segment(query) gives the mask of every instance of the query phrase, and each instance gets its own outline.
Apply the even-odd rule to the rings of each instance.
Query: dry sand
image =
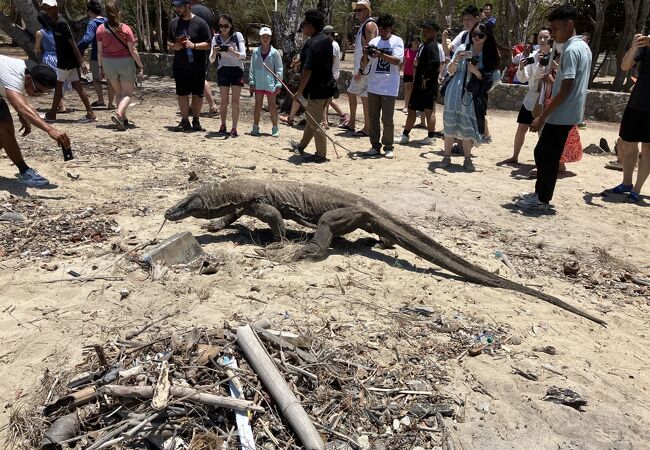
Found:
[[[10,253],[0,257],[0,399],[5,406],[0,414],[0,425],[8,423],[10,407],[37,385],[46,370],[54,374],[78,363],[83,346],[112,339],[167,311],[180,311],[163,326],[208,325],[270,317],[283,327],[282,316],[317,324],[374,322],[377,311],[395,311],[405,305],[430,305],[452,317],[472,316],[507,327],[522,345],[510,345],[498,356],[483,355],[443,361],[452,381],[439,388],[465,404],[465,420],[450,428],[459,449],[650,448],[647,424],[650,420],[650,360],[648,354],[649,290],[618,279],[627,272],[650,279],[649,202],[635,205],[593,195],[622,181],[620,173],[602,169],[611,156],[589,156],[568,168],[575,175],[559,180],[554,201],[556,214],[539,216],[523,215],[509,206],[516,193],[533,189],[534,182],[521,176],[531,167],[535,135],[529,134],[522,153],[523,169],[495,165],[510,154],[516,113],[490,110],[489,119],[494,143],[475,149],[477,173],[464,173],[460,156],[454,158],[452,171],[433,170],[440,159],[440,146],[396,146],[395,160],[336,159],[330,145],[330,164],[300,166],[290,156],[286,139],[301,137],[300,129],[281,127],[281,139],[247,136],[251,123],[251,99],[243,97],[239,139],[225,139],[217,135],[218,119],[202,119],[208,133],[176,134],[165,130],[179,119],[170,79],[149,79],[138,93],[128,116],[138,126],[124,133],[113,130],[107,110],[98,111],[98,124],[73,124],[82,114],[78,99],[69,94],[68,103],[79,110],[60,116],[60,127],[71,135],[76,160],[64,164],[59,149],[40,131],[19,139],[28,162],[57,185],[52,190],[25,189],[14,180],[15,169],[2,154],[0,158],[0,202],[30,216],[30,223],[19,227],[0,222],[0,233],[6,243],[10,232],[30,255]],[[110,249],[113,242],[128,247],[154,237],[161,224],[164,210],[201,184],[234,176],[311,181],[335,186],[363,195],[402,217],[469,260],[508,277],[517,277],[493,256],[497,249],[507,253],[523,280],[608,320],[606,329],[527,296],[469,284],[447,274],[401,248],[380,250],[354,240],[368,236],[360,231],[336,241],[330,257],[323,261],[284,265],[248,256],[270,240],[266,225],[245,217],[233,228],[212,235],[200,229],[202,221],[191,219],[164,226],[161,237],[189,229],[207,250],[227,258],[222,270],[211,277],[177,269],[155,283],[144,270],[128,270],[124,260],[106,269],[123,251]],[[117,222],[111,236],[54,247],[43,234],[67,214],[77,214],[94,207],[93,220]],[[550,385],[575,389],[589,400],[584,412],[541,400]],[[584,146],[606,137],[612,145],[617,133],[617,124],[590,122],[587,130],[580,132]],[[48,280],[70,280],[69,269],[86,276],[105,275],[123,277],[121,281],[43,283]],[[352,150],[367,150],[368,139],[347,137],[334,128],[330,133]],[[401,330],[386,329],[396,348],[418,344],[408,339],[408,325]],[[562,262],[577,259],[583,268],[577,279],[563,275]],[[259,287],[268,304],[238,298],[253,286]],[[513,373],[512,366],[538,371],[541,380],[533,382]],[[397,351],[390,351],[381,364],[404,364]],[[560,352],[554,357],[531,349],[549,344]],[[396,111],[396,135],[400,134],[406,115]],[[364,341],[364,328],[357,325],[348,333]],[[335,289],[337,276],[345,282],[345,295]],[[269,118],[264,114],[261,131],[270,132]],[[426,132],[415,128],[412,139],[424,138]],[[59,267],[51,273],[40,267],[43,263]],[[549,363],[563,376],[541,369]],[[189,171],[195,171],[200,180],[188,182]],[[49,99],[39,99],[33,104],[46,108]],[[129,297],[120,300],[121,289],[129,289]],[[65,173],[80,174],[75,182]],[[255,164],[256,170],[236,168]],[[49,249],[53,256],[39,255]]]

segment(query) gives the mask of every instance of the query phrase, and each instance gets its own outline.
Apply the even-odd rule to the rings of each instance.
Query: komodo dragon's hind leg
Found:
[[[274,207],[270,205],[262,203],[256,203],[246,207],[245,214],[253,216],[269,225],[274,236],[278,240],[283,241],[286,235],[286,228],[284,220],[282,217],[280,212]]]
[[[369,214],[365,211],[361,209],[352,207],[337,209],[324,213],[318,221],[317,228],[313,237],[309,242],[304,245],[294,254],[293,259],[297,260],[309,257],[319,257],[325,255],[334,237],[344,235],[353,231],[358,228],[369,229]]]

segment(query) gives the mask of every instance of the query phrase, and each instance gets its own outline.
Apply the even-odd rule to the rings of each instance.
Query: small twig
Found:
[[[127,333],[125,339],[130,340],[138,336],[155,324],[165,320],[179,313],[179,311],[174,311],[174,312],[166,314],[159,318],[160,319],[153,320],[149,322],[139,329],[131,332]]]
[[[123,281],[125,277],[113,276],[97,276],[93,277],[81,277],[65,279],[49,280],[40,281],[39,284],[48,284],[62,282],[83,282],[100,280],[109,281]]]
[[[436,420],[438,425],[443,433],[443,442],[447,450],[455,450],[454,444],[448,429],[444,422],[442,415],[438,411],[436,414]]]

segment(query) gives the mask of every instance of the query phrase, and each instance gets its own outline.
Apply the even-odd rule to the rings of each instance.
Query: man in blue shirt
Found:
[[[84,35],[77,45],[80,52],[83,55],[87,48],[91,46],[90,63],[90,67],[93,79],[93,86],[97,95],[98,100],[90,104],[93,107],[101,107],[105,106],[102,88],[101,78],[98,63],[96,32],[98,27],[102,24],[106,23],[107,19],[101,16],[102,9],[99,0],[90,0],[87,4],[87,15],[90,19],[88,23],[86,31]],[[115,94],[109,82],[108,89],[109,109],[114,109],[113,102]]]
[[[576,36],[575,23],[578,17],[578,9],[568,4],[563,4],[552,11],[548,17],[552,36],[557,43],[564,44],[556,77],[553,84],[551,103],[545,108],[542,114],[535,118],[530,127],[531,132],[542,131],[534,152],[538,174],[534,193],[522,195],[515,205],[523,209],[544,211],[549,209],[558,175],[559,163],[570,129],[583,121],[585,103],[589,79],[592,56],[589,47],[580,36]]]

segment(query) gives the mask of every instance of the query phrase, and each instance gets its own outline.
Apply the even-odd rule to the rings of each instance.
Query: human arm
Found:
[[[450,76],[454,75],[458,68],[459,63],[465,56],[465,48],[462,44],[454,54],[451,60],[447,66],[448,72]]]
[[[174,52],[182,50],[185,46],[183,44],[175,42],[176,36],[176,29],[175,25],[177,25],[177,21],[173,20],[175,21],[170,21],[168,28],[168,35],[167,33],[168,38],[167,47],[169,52]]]
[[[278,78],[276,80],[276,87],[275,92],[278,93],[280,92],[282,88],[282,84],[280,80],[282,80],[284,72],[282,59],[279,53],[277,52],[276,51],[274,55],[275,59],[275,64],[276,74]]]
[[[188,49],[205,51],[210,50],[211,46],[210,39],[211,34],[210,29],[208,25],[205,21],[201,21],[201,24],[199,28],[199,32],[195,38],[197,42],[193,42],[189,37],[184,43],[184,47]]]
[[[392,50],[392,54],[386,54],[379,51],[374,54],[379,58],[386,61],[392,65],[398,65],[402,63],[404,58],[404,47],[402,39],[398,39],[395,46]]]
[[[97,43],[98,47],[98,53],[97,51],[98,61],[98,66],[100,73],[100,77],[101,79],[105,79],[105,74],[103,68],[103,43],[102,41],[98,39]]]
[[[363,37],[366,45],[372,40],[376,37],[378,36],[378,28],[375,22],[370,22],[366,24],[365,29],[364,35]]]
[[[212,40],[211,49],[210,56],[209,54],[209,59],[210,63],[214,63],[216,60],[218,56],[219,50],[216,39],[216,35],[215,35]]]
[[[38,57],[40,62],[42,58],[43,51],[42,50],[42,33],[40,30],[36,32],[34,46],[34,50]]]
[[[7,100],[18,114],[23,125],[26,129],[24,122],[35,126],[44,131],[61,146],[70,147],[70,141],[68,137],[65,133],[58,130],[41,118],[36,110],[28,103],[26,97],[20,92],[9,89],[5,89],[5,97]]]
[[[236,32],[234,36],[237,41],[237,51],[231,45],[228,52],[239,59],[243,61],[246,57],[246,50],[243,37],[240,32]]]
[[[95,38],[97,29],[97,24],[94,20],[90,20],[88,23],[85,34],[77,44],[77,47],[82,55],[84,54],[86,50],[92,43]]]
[[[552,99],[549,105],[544,110],[542,114],[536,118],[530,126],[530,130],[534,132],[541,129],[549,115],[559,107],[560,107],[569,95],[573,87],[575,80],[570,78],[562,80],[559,91]]]
[[[631,47],[625,55],[621,63],[621,69],[626,72],[632,69],[638,62],[637,58],[637,54],[641,48],[646,45],[647,37],[641,34],[635,34]]]
[[[127,44],[128,44],[129,51],[138,68],[138,77],[141,79],[144,73],[144,67],[137,49],[134,42],[129,41]]]

